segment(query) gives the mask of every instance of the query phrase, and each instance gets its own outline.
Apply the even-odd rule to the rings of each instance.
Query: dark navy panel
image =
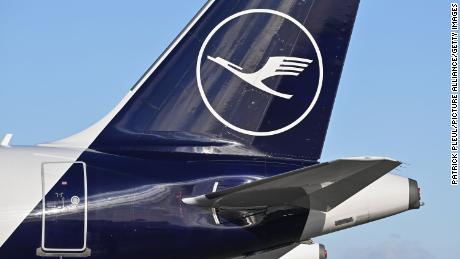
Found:
[[[266,155],[317,161],[320,157],[341,73],[358,6],[360,0],[269,0],[235,0],[231,1],[217,0],[177,45],[169,55],[101,134],[92,145],[91,149],[102,150],[114,148],[121,152],[130,150],[167,148],[168,144],[183,147],[182,152],[200,153],[209,152]],[[246,76],[261,71],[273,57],[293,58],[311,60],[307,67],[298,64],[290,64],[298,70],[298,75],[281,75],[245,81],[236,71],[244,72]],[[256,83],[262,83],[272,90],[291,95],[290,99],[282,98],[255,87]],[[260,136],[256,133],[272,132],[291,126],[290,130],[269,136]],[[238,151],[222,148],[227,140],[241,147]],[[310,108],[312,109],[305,118],[294,126],[294,122]],[[210,107],[206,106],[199,89],[200,83]],[[199,147],[213,146],[210,148],[190,148],[190,144],[198,142]],[[293,69],[284,63],[276,72],[283,71],[283,67]],[[223,58],[224,63],[216,62],[215,58]],[[316,92],[321,94],[315,103]],[[325,79],[319,79],[322,70]],[[179,136],[180,141],[175,140],[174,135]],[[273,15],[270,10],[280,12]],[[201,50],[202,58],[197,60]],[[218,116],[213,115],[210,106]],[[322,83],[321,92],[318,86]],[[318,51],[314,48],[317,43]]]
[[[91,251],[91,258],[101,259],[122,258],[144,259],[151,258],[214,258],[230,258],[292,243],[298,241],[308,217],[308,210],[291,206],[268,208],[262,211],[217,211],[221,224],[216,224],[211,211],[184,204],[182,198],[210,193],[215,182],[222,182],[222,188],[229,187],[262,177],[269,172],[276,174],[302,167],[308,164],[292,164],[253,159],[230,158],[218,159],[205,156],[183,159],[182,155],[153,156],[148,159],[143,159],[96,152],[85,152],[80,159],[87,164],[89,210],[88,215],[88,241],[87,246]],[[38,204],[32,212],[0,249],[0,258],[37,259],[36,250],[40,246],[41,236],[41,214],[42,204]],[[73,183],[80,180],[75,175],[77,168],[73,166],[52,190],[73,194],[82,189]],[[74,232],[61,235],[63,233],[49,233],[52,240],[59,241],[58,245],[76,244],[82,238],[77,229],[71,227],[79,222],[69,221],[64,223]],[[81,218],[78,211],[70,212],[64,218]]]

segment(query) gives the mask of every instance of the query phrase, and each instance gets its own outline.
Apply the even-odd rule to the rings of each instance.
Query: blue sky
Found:
[[[419,180],[422,186],[423,198],[427,205],[422,209],[363,226],[325,236],[318,239],[327,246],[332,258],[419,258],[453,258],[460,239],[458,220],[460,215],[459,190],[449,186],[449,1],[434,1],[396,0],[374,1],[362,1],[335,106],[322,160],[359,155],[387,156],[404,161],[406,165],[396,173]],[[15,134],[12,144],[33,144],[61,138],[77,132],[101,118],[121,99],[142,74],[167,46],[203,4],[202,0],[137,1],[12,1],[0,0],[0,134],[11,132]]]

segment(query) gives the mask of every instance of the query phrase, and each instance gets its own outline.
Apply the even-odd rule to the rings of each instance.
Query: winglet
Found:
[[[13,136],[13,134],[9,133],[5,135],[0,144],[0,146],[5,147],[10,147],[10,143]]]

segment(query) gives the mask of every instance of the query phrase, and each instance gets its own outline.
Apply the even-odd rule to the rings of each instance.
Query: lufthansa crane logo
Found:
[[[271,136],[283,133],[293,128],[305,119],[310,113],[314,107],[318,99],[321,92],[323,80],[323,63],[320,50],[314,38],[305,26],[292,17],[284,13],[278,11],[267,9],[252,9],[237,13],[227,18],[217,25],[206,38],[202,45],[198,56],[196,70],[198,88],[203,101],[208,109],[214,117],[226,126],[240,133],[253,136]],[[249,130],[230,122],[218,113],[211,104],[207,96],[203,86],[201,72],[201,66],[202,62],[205,57],[209,61],[222,67],[228,72],[240,80],[245,82],[252,87],[269,95],[278,98],[288,101],[292,100],[295,95],[286,91],[282,92],[274,89],[267,83],[263,81],[273,77],[297,77],[308,70],[308,68],[314,64],[318,65],[318,75],[316,91],[314,91],[308,104],[297,119],[288,124],[269,131],[259,131]],[[204,55],[206,48],[215,34],[223,27],[227,24],[238,18],[250,14],[268,14],[287,20],[300,29],[311,44],[314,50],[315,57],[284,56],[278,55],[271,56],[261,68],[254,72],[249,71],[240,65],[235,64],[228,60],[219,56]]]
[[[265,79],[276,76],[298,76],[309,64],[313,62],[312,60],[293,57],[270,57],[268,61],[260,70],[253,73],[244,73],[242,68],[220,57],[215,58],[208,56],[208,59],[222,66],[237,76],[251,85],[269,94],[286,99],[291,99],[292,95],[281,93],[270,88],[263,83]]]

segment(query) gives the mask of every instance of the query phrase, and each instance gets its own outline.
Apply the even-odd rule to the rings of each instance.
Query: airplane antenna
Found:
[[[5,147],[10,147],[10,143],[13,136],[13,134],[9,133],[5,135],[2,140],[0,144],[0,146]]]

